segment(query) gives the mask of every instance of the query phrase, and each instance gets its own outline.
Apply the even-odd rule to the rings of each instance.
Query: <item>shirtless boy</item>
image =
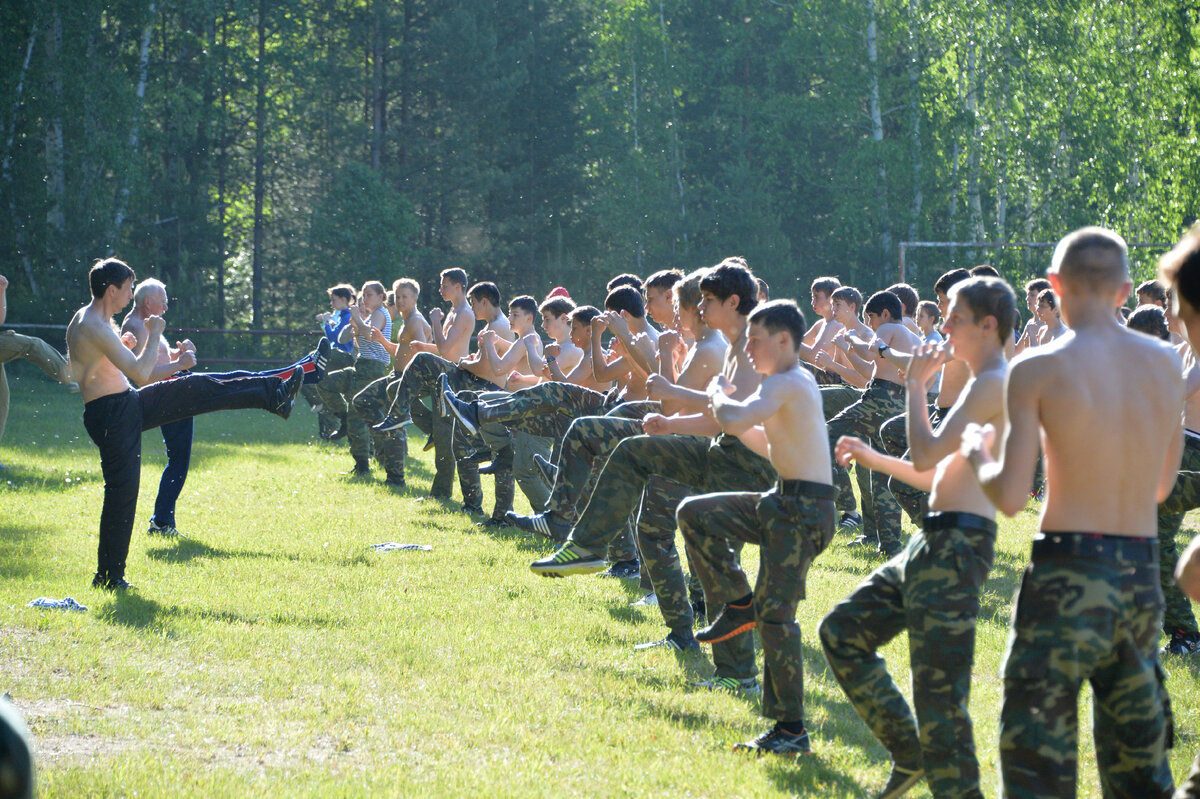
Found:
[[[135,516],[140,474],[141,432],[169,422],[217,410],[252,408],[268,410],[287,419],[304,378],[303,370],[294,370],[286,382],[277,377],[252,377],[224,382],[198,374],[134,389],[129,381],[147,382],[158,365],[158,341],[166,325],[161,316],[150,316],[143,321],[149,336],[136,352],[129,348],[134,344],[134,335],[119,336],[111,318],[130,304],[133,297],[134,273],[125,263],[112,258],[96,262],[88,276],[93,300],[75,313],[67,328],[68,360],[84,401],[84,426],[100,451],[105,484],[98,551],[98,568],[92,585],[108,590],[123,590],[131,587],[125,579],[125,566]],[[170,365],[176,370],[191,368],[195,362],[193,352],[183,348]]]
[[[763,380],[757,390],[744,400],[733,400],[727,393],[734,387],[722,374],[714,377],[707,390],[713,414],[726,434],[737,435],[752,450],[769,459],[779,478],[769,492],[714,493],[689,497],[678,506],[678,518],[693,568],[701,580],[707,598],[723,605],[711,625],[697,634],[697,640],[713,643],[748,634],[756,625],[761,635],[764,659],[762,713],[776,722],[770,730],[734,749],[792,756],[812,752],[803,714],[803,651],[796,613],[799,601],[805,598],[806,574],[813,560],[826,548],[834,533],[834,492],[820,396],[815,378],[797,362],[805,327],[804,317],[794,302],[783,300],[760,306],[750,315],[746,346],[749,359]],[[753,592],[736,555],[742,543],[758,544],[761,562]]]
[[[963,431],[969,423],[1000,425],[1003,419],[1004,346],[1010,335],[1016,299],[1008,285],[996,278],[970,278],[953,285],[944,329],[949,338],[947,345],[926,345],[912,357],[905,379],[911,461],[884,454],[857,437],[842,437],[835,452],[842,463],[852,460],[930,492],[929,511],[901,556],[880,567],[829,613],[819,632],[828,662],[851,703],[892,757],[892,772],[880,797],[899,797],[926,775],[934,797],[982,797],[969,716],[967,712],[980,591],[992,564],[996,532],[995,509],[979,487],[969,464],[958,452]],[[970,369],[970,380],[935,430],[925,408],[925,395],[948,353]],[[908,634],[915,716],[889,674],[877,651],[905,630]]]
[[[968,426],[961,445],[988,498],[1008,517],[1024,509],[1032,483],[1040,436],[1045,451],[1047,498],[1016,602],[1005,666],[999,749],[1003,790],[1008,797],[1062,797],[1076,794],[1078,690],[1085,679],[1092,685],[1097,764],[1106,795],[1167,798],[1173,791],[1166,752],[1171,740],[1157,646],[1163,606],[1159,586],[1156,520],[1158,503],[1169,495],[1181,459],[1184,392],[1180,357],[1165,343],[1122,328],[1114,313],[1131,291],[1126,243],[1112,231],[1085,227],[1059,242],[1048,273],[1069,331],[1047,346],[1038,347],[1013,362],[1006,385],[1005,422],[999,461],[991,457],[995,426]]]

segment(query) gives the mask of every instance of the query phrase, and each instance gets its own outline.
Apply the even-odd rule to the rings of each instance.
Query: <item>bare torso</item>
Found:
[[[993,519],[997,510],[985,494],[970,463],[957,450],[943,458],[936,466],[929,502],[929,510],[937,512],[959,512],[970,513]],[[961,406],[970,391],[986,391],[994,394],[992,405],[999,410],[992,417],[967,420],[981,425],[990,423],[998,429],[1003,428],[1003,373],[985,373],[975,380],[971,380],[969,367],[961,361],[955,361],[967,371],[968,381],[956,399],[955,406]],[[993,456],[999,455],[1000,445],[998,437],[991,448]]]
[[[764,378],[759,389],[764,394],[778,392],[783,401],[778,412],[763,421],[769,459],[781,479],[796,479],[830,485],[832,479],[830,450],[819,389],[815,379],[806,369],[796,367],[784,372]]]
[[[100,338],[110,336],[120,342],[117,332],[110,318],[104,318],[98,309],[90,305],[78,310],[69,323],[66,336],[68,357],[73,377],[79,385],[82,399],[86,402],[105,396],[123,392],[132,388],[129,381],[107,356],[100,344]]]

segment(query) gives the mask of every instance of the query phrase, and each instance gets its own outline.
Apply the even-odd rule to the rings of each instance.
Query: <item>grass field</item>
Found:
[[[381,483],[351,482],[339,474],[351,464],[346,449],[315,441],[316,417],[300,407],[289,422],[256,411],[198,418],[191,474],[179,504],[178,526],[188,537],[176,543],[144,535],[164,457],[160,434],[146,433],[141,498],[127,572],[137,591],[115,596],[91,589],[102,487],[98,455],[82,427],[80,399],[25,372],[11,381],[13,406],[0,457],[0,691],[9,691],[35,734],[41,796],[498,796],[864,796],[887,777],[887,757],[843,697],[825,664],[816,636],[817,623],[880,561],[845,548],[843,535],[815,562],[800,615],[805,639],[806,711],[816,755],[797,762],[740,757],[729,747],[766,729],[753,700],[688,690],[688,679],[701,668],[664,651],[633,652],[632,645],[663,636],[658,610],[629,608],[638,593],[633,583],[592,578],[545,580],[526,567],[549,547],[510,531],[480,532],[457,507],[415,502],[418,490],[393,495]],[[985,792],[995,796],[999,676],[1012,597],[1037,522],[1032,508],[1004,524],[981,612],[971,703]],[[1177,733],[1173,770],[1181,780],[1200,742],[1199,660],[1167,660]],[[1099,796],[1089,729],[1081,731],[1080,796]],[[24,607],[34,597],[69,595],[91,608],[86,614],[47,612]],[[432,461],[414,445],[408,480],[415,489],[427,488]],[[908,691],[907,651],[903,637],[885,651],[895,677]],[[430,544],[434,551],[375,554],[368,545],[385,541]],[[1086,689],[1080,713],[1090,727]]]

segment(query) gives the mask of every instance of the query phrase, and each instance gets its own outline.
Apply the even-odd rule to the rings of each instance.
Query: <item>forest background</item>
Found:
[[[60,322],[87,298],[86,271],[95,258],[113,253],[172,287],[172,325],[307,329],[332,282],[416,276],[431,298],[439,270],[457,265],[511,293],[540,293],[560,283],[593,303],[612,274],[704,266],[738,253],[783,296],[805,297],[810,279],[828,273],[872,291],[894,281],[901,241],[1052,241],[1083,223],[1110,225],[1132,241],[1171,242],[1194,220],[1200,176],[1197,3],[1130,0],[1067,2],[935,0],[139,0],[5,0],[0,10],[0,267],[11,281],[9,322]],[[990,261],[1016,282],[1044,269],[1049,250],[909,250],[907,279],[923,291],[948,266]],[[1156,250],[1135,250],[1137,276],[1150,276]]]

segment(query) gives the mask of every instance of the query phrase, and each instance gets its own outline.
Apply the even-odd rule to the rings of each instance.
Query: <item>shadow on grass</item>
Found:
[[[0,578],[25,578],[35,573],[33,566],[37,561],[28,557],[27,549],[38,550],[40,541],[47,536],[49,531],[31,527],[21,527],[9,524],[0,525]]]
[[[183,563],[200,559],[261,559],[314,564],[348,566],[369,564],[370,560],[365,552],[340,559],[327,559],[291,552],[268,552],[243,549],[226,550],[210,546],[197,539],[191,538],[182,538],[176,545],[153,548],[147,551],[147,557],[166,563]]]
[[[989,620],[1007,627],[1010,619],[1012,603],[1024,569],[1028,563],[1028,557],[1024,554],[1018,556],[1004,551],[998,551],[981,595],[979,615],[980,620]]]
[[[57,470],[42,470],[14,464],[9,464],[0,470],[0,490],[19,490],[34,489],[39,491],[56,492],[60,493],[76,490],[81,483],[102,483],[102,476],[98,470],[94,472],[71,472],[69,475]]]
[[[341,622],[326,616],[275,612],[256,615],[197,607],[165,606],[134,591],[116,593],[110,603],[98,611],[97,618],[136,630],[163,626],[169,621],[183,619],[203,622],[212,621],[240,626],[250,626],[264,624],[310,629],[319,628],[327,629],[341,626]]]

